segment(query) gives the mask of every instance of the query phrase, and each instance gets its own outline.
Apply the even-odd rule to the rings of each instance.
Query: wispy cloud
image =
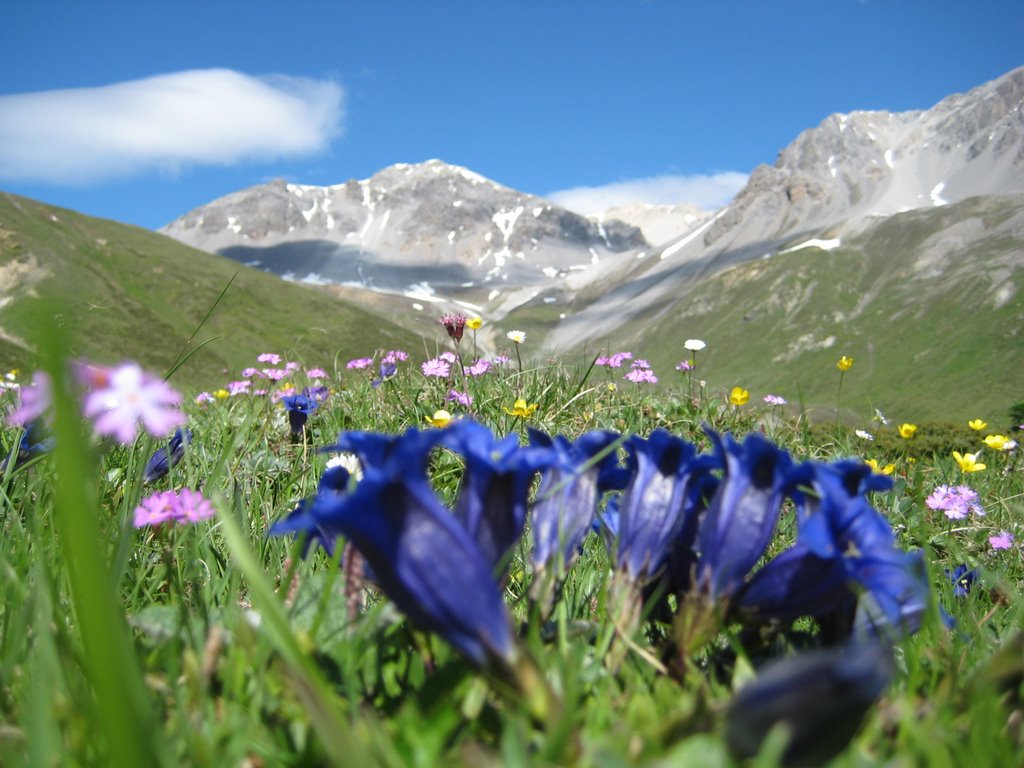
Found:
[[[309,154],[321,151],[341,132],[343,89],[333,81],[281,76],[254,77],[223,68],[172,73],[99,87],[0,96],[0,180],[23,180],[75,186],[152,170],[175,172],[193,165],[232,165],[240,162]]]
[[[587,187],[582,186],[550,193],[545,197],[567,208],[583,215],[599,213],[613,207],[629,203],[646,203],[658,205],[689,203],[706,210],[714,210],[728,203],[747,181],[747,174],[736,172],[722,172],[709,175],[661,175],[652,177],[620,181],[601,186]]]

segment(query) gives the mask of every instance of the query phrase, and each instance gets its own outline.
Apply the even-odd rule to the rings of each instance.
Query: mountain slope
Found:
[[[252,364],[259,352],[297,353],[309,364],[330,368],[335,361],[370,354],[375,347],[405,347],[414,351],[421,343],[418,336],[313,288],[287,284],[272,276],[184,246],[169,238],[141,229],[87,216],[0,192],[0,368],[29,367],[34,363],[32,340],[36,296],[52,297],[62,303],[60,321],[76,335],[76,353],[99,361],[114,362],[128,356],[157,372],[166,371],[235,273],[230,289],[193,343],[220,336],[202,349],[175,375],[175,381],[202,386],[219,386],[227,375]]]
[[[558,325],[549,339],[552,346],[566,348],[614,332],[616,324],[625,320],[640,321],[682,296],[687,285],[742,262],[758,259],[797,239],[834,239],[856,231],[867,222],[909,210],[938,207],[979,195],[1005,195],[1024,191],[1024,67],[964,94],[950,96],[929,110],[903,113],[867,112],[830,116],[815,128],[805,131],[780,153],[774,166],[758,166],[736,198],[704,224],[642,261],[635,262],[595,288],[596,300]]]
[[[609,349],[633,349],[649,359],[663,378],[671,378],[674,365],[688,355],[681,345],[686,338],[702,338],[709,345],[698,357],[697,376],[717,390],[742,384],[756,400],[768,392],[818,407],[818,414],[830,414],[837,394],[838,374],[834,364],[842,354],[854,357],[855,365],[844,378],[842,404],[864,417],[876,407],[900,420],[985,418],[1000,424],[1011,404],[1024,399],[1024,195],[974,197],[956,204],[903,213],[866,223],[859,232],[837,240],[816,240],[793,243],[755,261],[746,261],[686,287],[673,303],[660,308],[658,318],[642,323],[624,322],[604,340]]]

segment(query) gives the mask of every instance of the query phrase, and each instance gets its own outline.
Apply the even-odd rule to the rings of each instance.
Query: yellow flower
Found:
[[[229,397],[229,392],[225,389],[222,388],[217,390],[213,393],[214,397],[221,400],[225,399]]]
[[[997,450],[1007,450],[1007,444],[1011,442],[1009,438],[1003,435],[997,434],[995,435],[988,435],[985,437],[983,442],[990,448]]]
[[[526,399],[520,398],[515,401],[514,407],[510,410],[507,406],[503,409],[509,414],[521,418],[525,418],[534,413],[538,407],[538,403],[533,403],[528,405]]]
[[[977,462],[977,454],[965,454],[961,455],[959,451],[954,451],[952,455],[963,473],[971,473],[981,471],[987,468],[985,464]]]
[[[853,363],[853,359],[844,355],[843,355],[836,364],[836,366],[840,371],[844,372],[848,370],[852,367]]]
[[[427,417],[427,422],[433,426],[438,428],[447,426],[451,422],[452,418],[451,414],[447,410],[441,409],[435,412],[432,417]]]
[[[898,426],[898,432],[900,436],[905,439],[909,439],[913,438],[918,427],[916,425],[908,423],[903,423]]]
[[[617,385],[613,382],[609,382],[607,385],[607,390],[610,392],[615,392],[617,389]]]
[[[481,317],[474,317],[466,320],[466,326],[470,329],[475,331],[479,329],[482,325],[483,321]]]
[[[980,419],[974,419],[968,422],[968,426],[975,431],[979,431],[983,430],[987,428],[987,422]]]
[[[885,475],[893,475],[895,468],[893,464],[888,464],[883,467],[879,467],[878,462],[874,459],[868,459],[864,462],[871,468],[873,472]]]
[[[735,406],[739,406],[748,402],[749,398],[749,391],[738,386],[734,386],[730,392],[729,397],[729,403]]]

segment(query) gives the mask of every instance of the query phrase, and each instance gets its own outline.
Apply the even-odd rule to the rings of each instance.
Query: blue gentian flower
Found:
[[[976,569],[972,569],[965,564],[960,564],[954,568],[945,570],[946,576],[953,586],[953,595],[956,597],[966,597],[969,593],[973,585],[978,578],[978,573]]]
[[[654,431],[647,440],[634,435],[624,443],[635,471],[621,498],[618,508],[618,538],[615,557],[618,570],[625,572],[634,582],[646,581],[663,568],[675,541],[685,529],[696,524],[694,510],[688,506],[688,487],[697,476],[711,469],[715,462],[713,457],[697,457],[694,446],[660,428]]]
[[[372,380],[371,385],[373,388],[377,388],[385,381],[391,378],[397,374],[397,366],[394,362],[384,361],[380,364],[378,377]]]
[[[465,460],[465,469],[454,511],[456,517],[477,543],[481,551],[495,570],[507,565],[507,555],[523,534],[530,484],[536,472],[549,466],[556,460],[553,450],[536,446],[520,447],[518,435],[513,434],[498,440],[489,429],[470,419],[461,419],[440,430],[442,445],[460,455]]]
[[[572,443],[561,435],[552,436],[530,429],[531,444],[553,450],[553,463],[543,474],[536,502],[532,509],[532,528],[534,540],[532,561],[536,570],[554,566],[555,559],[561,559],[560,567],[567,569],[580,550],[584,539],[591,528],[600,498],[604,491],[620,482],[617,457],[613,447],[620,439],[619,435],[605,431],[588,432]]]
[[[887,625],[909,633],[916,631],[926,608],[929,590],[921,553],[900,551],[888,521],[872,507],[864,493],[889,488],[889,479],[874,474],[862,462],[844,461],[829,465],[809,461],[794,472],[791,494],[797,506],[797,542],[764,566],[751,580],[736,602],[741,614],[763,618],[790,619],[805,615],[822,617],[836,611],[847,612],[857,605],[860,625],[865,628]],[[850,585],[857,585],[866,592],[855,605]],[[811,494],[802,490],[805,485],[812,489]]]
[[[302,434],[309,416],[319,407],[319,401],[315,398],[305,394],[296,394],[282,397],[281,401],[286,409],[292,434],[297,435]]]
[[[30,421],[24,425],[24,430],[18,446],[17,452],[13,457],[14,464],[13,469],[17,469],[32,459],[52,451],[55,444],[55,437],[50,434],[42,418],[38,418]]]
[[[307,533],[301,555],[304,559],[314,544],[318,544],[333,558],[335,551],[335,545],[340,532],[323,524],[313,511],[316,502],[328,502],[338,499],[348,491],[350,483],[350,471],[340,464],[327,468],[321,476],[315,497],[303,499],[287,517],[273,524],[270,530],[270,535],[282,535],[288,533]]]
[[[495,663],[511,667],[515,656],[514,637],[501,590],[492,575],[493,564],[461,522],[442,504],[431,487],[426,472],[429,455],[446,431],[411,429],[392,442],[384,464],[364,465],[364,475],[352,492],[331,497],[317,496],[304,516],[273,526],[272,533],[317,529],[346,536],[369,563],[383,592],[417,625],[444,638],[469,659],[480,666]]]
[[[866,713],[888,686],[893,673],[892,653],[888,646],[876,641],[854,643],[839,647],[806,652],[770,663],[760,670],[757,677],[738,691],[726,712],[725,738],[730,751],[736,759],[743,760],[758,754],[765,739],[776,725],[785,724],[789,733],[789,739],[779,762],[783,765],[824,765],[845,749],[860,727]]]
[[[700,524],[697,547],[699,551],[697,566],[698,582],[702,590],[715,602],[734,593],[738,589],[749,572],[764,553],[772,537],[788,484],[792,461],[790,455],[759,434],[751,433],[740,445],[729,434],[722,438],[712,432],[708,432],[726,472],[708,506]]]
[[[145,466],[143,479],[145,483],[151,483],[164,477],[168,474],[170,468],[178,464],[184,454],[186,447],[190,444],[192,437],[191,429],[178,427],[167,444],[158,448],[150,458]]]

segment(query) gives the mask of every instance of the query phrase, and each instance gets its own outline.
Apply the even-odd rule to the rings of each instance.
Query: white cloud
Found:
[[[714,210],[727,204],[747,181],[747,174],[736,172],[723,172],[709,175],[666,175],[615,182],[595,187],[577,187],[550,193],[545,197],[584,216],[603,212],[613,207],[631,203],[646,203],[656,205],[669,205],[683,203],[695,205],[705,210]]]
[[[98,87],[0,96],[0,179],[26,180],[75,185],[157,169],[174,172],[191,165],[229,165],[248,160],[263,160],[320,152],[341,132],[343,89],[333,81],[281,76],[254,77],[223,68],[179,72]]]

